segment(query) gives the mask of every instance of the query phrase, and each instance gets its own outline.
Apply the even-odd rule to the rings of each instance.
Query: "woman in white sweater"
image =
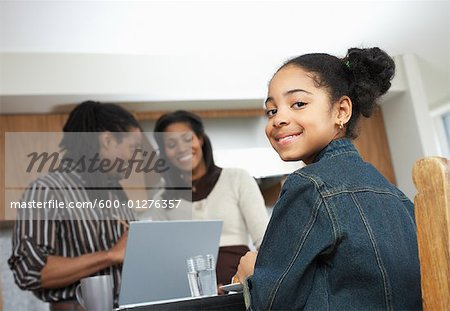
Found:
[[[187,111],[177,111],[161,116],[157,121],[154,128],[155,138],[159,148],[160,156],[170,164],[170,169],[164,173],[165,189],[155,196],[168,200],[181,198],[182,202],[178,208],[161,208],[153,210],[152,220],[167,220],[184,219],[207,220],[216,219],[223,220],[222,232],[217,267],[217,276],[218,284],[228,284],[235,273],[240,259],[248,250],[249,234],[255,247],[259,248],[268,222],[268,218],[263,198],[256,182],[245,170],[234,168],[221,168],[215,165],[210,141],[204,130],[203,123],[197,115]]]

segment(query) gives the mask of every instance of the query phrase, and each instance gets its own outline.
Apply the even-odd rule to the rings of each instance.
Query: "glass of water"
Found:
[[[192,297],[217,295],[217,286],[214,257],[210,254],[188,257],[186,261],[187,265],[187,274],[189,282]]]

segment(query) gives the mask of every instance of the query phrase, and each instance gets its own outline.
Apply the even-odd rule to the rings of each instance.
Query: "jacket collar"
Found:
[[[345,138],[340,138],[342,139],[338,139],[334,140],[327,145],[324,149],[322,149],[316,157],[314,161],[314,163],[319,161],[323,159],[329,158],[345,153],[353,153],[358,154],[358,152],[350,140],[351,139]]]

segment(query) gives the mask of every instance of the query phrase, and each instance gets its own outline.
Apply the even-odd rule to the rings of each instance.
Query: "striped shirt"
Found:
[[[41,287],[40,273],[44,266],[49,255],[55,256],[76,257],[90,253],[109,250],[119,240],[125,229],[122,224],[112,218],[135,220],[133,210],[121,206],[116,209],[109,209],[110,214],[105,215],[98,209],[87,209],[67,208],[51,212],[47,209],[23,209],[19,210],[13,234],[12,249],[12,254],[8,261],[16,282],[21,289],[30,290],[40,299],[47,302],[56,302],[75,299],[75,290],[78,282],[64,288],[54,289],[45,289]],[[52,200],[66,204],[80,202],[94,202],[93,192],[86,190],[86,182],[75,172],[69,173],[51,173],[36,180],[27,188],[22,197],[22,202],[48,202]],[[111,274],[114,280],[115,299],[116,301],[120,290],[121,272],[121,265],[113,265],[95,274],[96,275]],[[126,200],[126,196],[117,180],[113,189],[102,190],[103,197],[112,200],[121,201]]]

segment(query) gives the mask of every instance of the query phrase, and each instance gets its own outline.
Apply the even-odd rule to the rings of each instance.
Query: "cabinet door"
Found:
[[[5,133],[10,132],[62,132],[62,128],[67,118],[67,114],[55,114],[51,115],[0,115],[0,176],[3,176],[0,179],[0,220],[5,220],[5,180],[6,176],[5,157],[7,150],[5,150]],[[41,139],[34,143],[37,144],[32,147],[38,150],[58,150],[58,142],[54,140],[48,140],[46,141]],[[17,147],[19,151],[21,149],[20,142],[16,142],[15,148]],[[7,165],[15,166],[14,162],[8,161]],[[16,215],[8,215],[7,219],[10,219]]]
[[[393,184],[396,185],[396,180],[393,168],[389,146],[388,142],[381,108],[379,108],[375,111],[374,115],[369,118],[360,117],[360,134],[354,142],[355,146],[358,150],[364,160],[375,166],[385,178]]]

